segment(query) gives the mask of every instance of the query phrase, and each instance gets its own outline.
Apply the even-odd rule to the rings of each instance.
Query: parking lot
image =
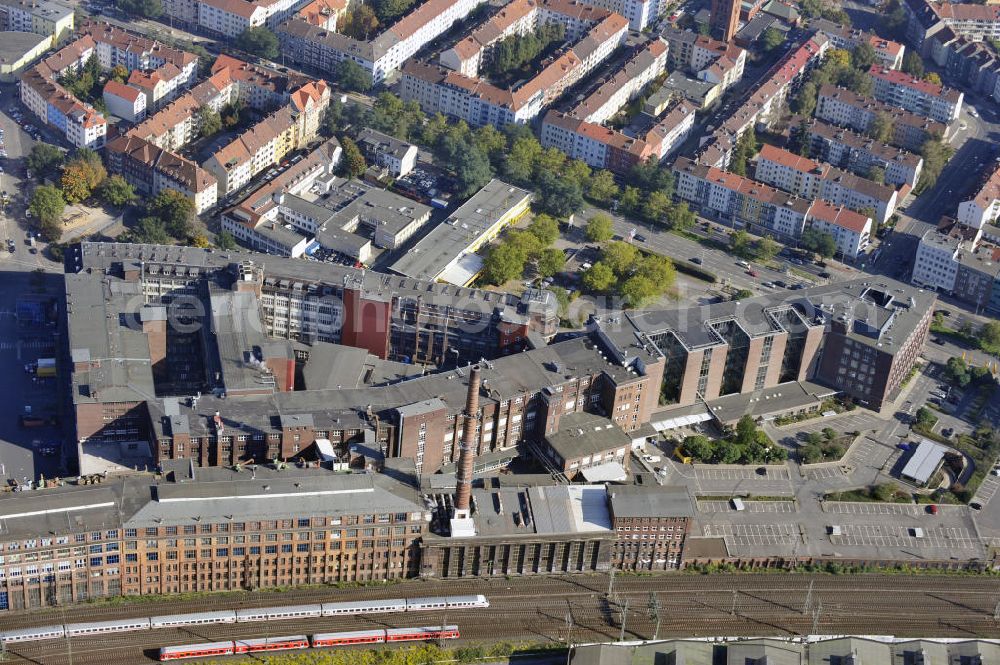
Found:
[[[715,468],[698,466],[694,468],[698,479],[714,480],[790,480],[790,475],[787,467],[768,466],[756,468],[734,467]],[[759,473],[757,469],[763,469],[763,473]]]
[[[796,510],[796,505],[794,501],[752,501],[744,500],[745,511],[751,513],[794,513]],[[698,500],[697,505],[699,511],[705,513],[717,513],[740,512],[735,509],[730,501],[718,500]]]
[[[790,523],[783,523],[779,524],[708,524],[704,526],[704,535],[708,537],[724,537],[732,546],[743,547],[752,547],[782,545],[789,545],[800,538],[797,525]]]
[[[915,537],[916,529],[895,525],[850,525],[841,527],[841,535],[830,535],[830,540],[833,544],[849,546],[925,548],[956,549],[971,549],[978,546],[978,540],[964,527],[941,527],[929,529],[923,528],[923,537]]]
[[[822,504],[824,512],[836,514],[867,515],[900,515],[917,516],[926,512],[926,506],[921,505],[905,504],[854,502],[833,502],[827,501]]]
[[[805,472],[805,477],[810,480],[824,480],[838,478],[846,478],[848,475],[842,466],[838,465],[834,466],[827,466],[818,468],[810,469]]]

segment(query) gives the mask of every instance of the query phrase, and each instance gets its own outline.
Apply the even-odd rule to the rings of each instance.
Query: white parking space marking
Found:
[[[696,468],[696,474],[698,478],[708,480],[788,480],[790,477],[787,467],[774,468],[770,467],[762,467],[766,469],[766,473],[762,474],[758,474],[755,468]]]
[[[886,503],[844,502],[829,501],[823,503],[824,512],[839,514],[870,515],[919,515],[925,511],[924,507],[911,504],[898,504]]]
[[[796,504],[792,501],[743,501],[747,512],[754,513],[792,513],[796,512]],[[712,513],[737,512],[729,501],[715,500],[706,500],[702,501],[698,501],[698,507],[701,512]]]
[[[846,477],[847,475],[843,468],[839,466],[829,466],[806,471],[806,478],[813,480],[817,480],[841,477]]]
[[[977,542],[967,529],[959,527],[941,527],[930,529],[924,529],[924,537],[915,537],[913,529],[896,525],[841,525],[841,535],[831,535],[830,540],[834,545],[853,546],[898,547],[920,548],[963,549],[972,549],[977,546]]]
[[[984,479],[979,488],[974,498],[974,501],[986,506],[1000,488],[1000,478],[991,474]]]
[[[752,524],[748,525],[736,524],[710,524],[704,525],[704,535],[710,537],[723,537],[735,544],[744,546],[785,545],[790,544],[799,537],[796,524]]]

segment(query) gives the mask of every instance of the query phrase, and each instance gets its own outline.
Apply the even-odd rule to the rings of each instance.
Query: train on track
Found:
[[[7,644],[22,642],[110,633],[211,624],[221,624],[365,614],[434,611],[439,610],[487,608],[491,605],[487,598],[481,595],[449,596],[345,602],[214,611],[197,613],[168,615],[85,623],[76,623],[20,629],[0,633],[0,643]]]
[[[167,661],[229,655],[329,647],[359,644],[379,644],[400,642],[448,639],[456,639],[460,637],[458,627],[453,625],[432,627],[419,627],[369,630],[316,634],[308,637],[304,635],[262,638],[162,647],[159,652],[159,661]]]

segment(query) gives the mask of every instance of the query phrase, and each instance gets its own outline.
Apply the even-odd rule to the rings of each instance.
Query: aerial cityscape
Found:
[[[411,665],[434,662],[547,665],[1000,665],[1000,388],[1000,3],[989,0],[0,0],[0,421],[0,662],[46,665],[258,662],[273,665]]]

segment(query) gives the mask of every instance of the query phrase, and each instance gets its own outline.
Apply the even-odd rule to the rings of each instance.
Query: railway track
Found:
[[[374,628],[454,623],[460,626],[463,641],[493,641],[558,642],[566,638],[566,613],[573,614],[573,641],[617,639],[621,632],[621,607],[628,602],[624,631],[627,639],[652,639],[655,623],[648,606],[650,592],[655,592],[662,608],[660,637],[720,635],[790,635],[814,632],[825,634],[894,634],[904,636],[1000,637],[1000,623],[992,618],[1000,595],[1000,580],[988,577],[752,575],[617,577],[614,597],[607,598],[608,580],[604,575],[501,580],[462,580],[452,584],[413,581],[384,587],[345,590],[311,589],[279,593],[256,592],[236,596],[114,606],[66,608],[64,621],[88,621],[225,608],[292,604],[322,600],[360,600],[442,594],[484,593],[490,598],[491,608],[422,613],[419,617],[401,614],[333,617],[238,624],[195,626],[60,640],[9,645],[9,662],[49,665],[130,665],[153,660],[159,646],[232,639]],[[0,628],[64,622],[62,609],[0,617]]]

